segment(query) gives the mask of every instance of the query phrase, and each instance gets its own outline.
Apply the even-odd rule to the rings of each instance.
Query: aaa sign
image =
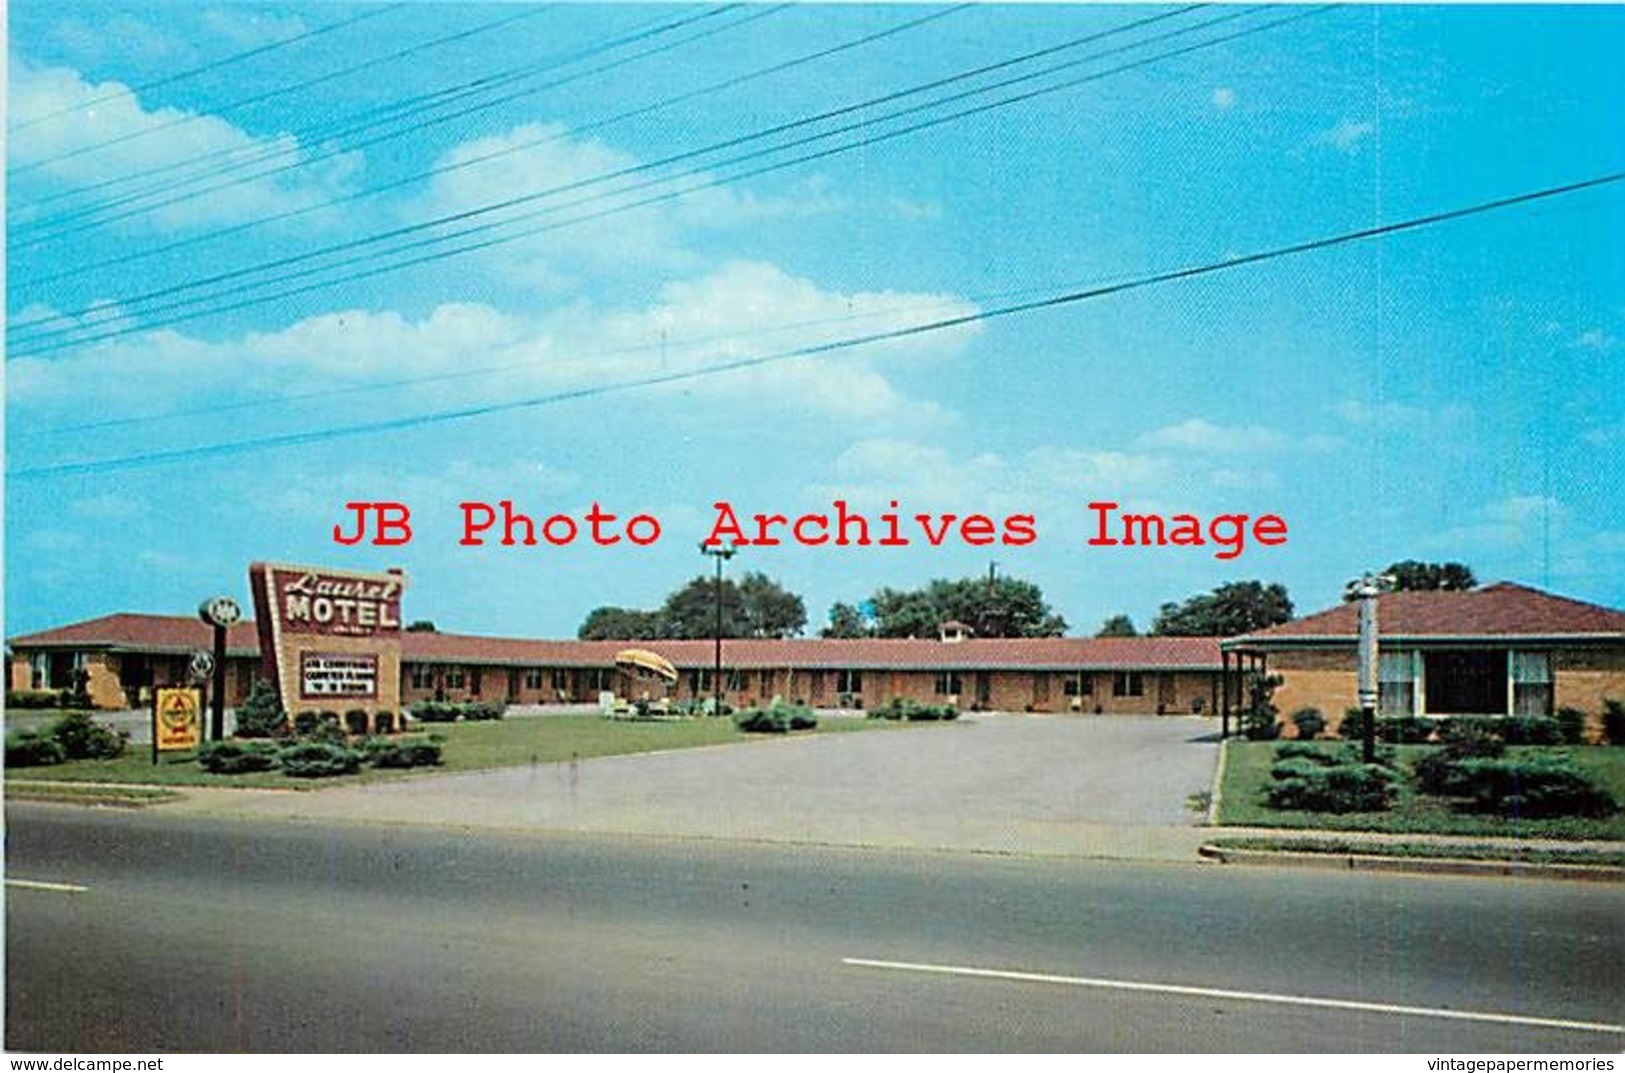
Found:
[[[194,688],[166,688],[156,690],[154,738],[156,749],[160,751],[195,750],[201,742],[201,692]]]

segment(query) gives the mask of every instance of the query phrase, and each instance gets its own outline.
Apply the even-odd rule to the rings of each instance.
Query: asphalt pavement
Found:
[[[453,829],[323,825],[17,804],[7,810],[6,1046],[29,1051],[944,1051],[1617,1052],[1625,1042],[1625,890],[1611,884],[1368,875],[1126,862]]]
[[[1210,789],[1217,757],[1216,720],[1188,717],[1049,717],[978,715],[941,725],[756,741],[727,746],[536,765],[307,792],[186,791],[190,800],[164,808],[185,813],[348,823],[457,826],[461,828],[671,836],[815,844],[1151,859],[1191,860],[1204,836],[1202,811],[1191,809],[1187,799]]]

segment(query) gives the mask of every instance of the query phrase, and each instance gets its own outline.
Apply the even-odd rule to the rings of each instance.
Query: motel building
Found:
[[[1562,707],[1585,711],[1590,734],[1599,734],[1605,699],[1625,700],[1625,612],[1568,599],[1515,583],[1501,582],[1465,592],[1396,592],[1377,597],[1379,641],[1379,716],[1443,717],[1459,715],[1550,716]],[[1334,729],[1355,701],[1357,686],[1358,603],[1353,602],[1221,643],[1223,660],[1231,677],[1252,669],[1282,676],[1273,698],[1284,722],[1304,706],[1318,708]]]
[[[723,697],[737,707],[781,698],[827,709],[873,709],[896,698],[954,705],[963,710],[1071,714],[1227,714],[1239,707],[1244,674],[1256,670],[1283,676],[1274,698],[1284,723],[1300,707],[1318,707],[1334,729],[1356,696],[1357,606],[1346,604],[1272,628],[1230,639],[1185,637],[980,639],[952,623],[933,639],[725,639],[723,646]],[[1550,714],[1560,707],[1580,708],[1596,729],[1605,698],[1625,699],[1625,614],[1508,582],[1465,592],[1406,592],[1379,597],[1381,713],[1385,715]],[[617,672],[616,655],[630,645],[655,652],[680,672],[668,695],[673,701],[711,698],[715,652],[712,640],[614,642],[510,638],[397,630],[399,644],[398,687],[386,690],[403,707],[426,700],[493,701],[521,705],[595,705],[605,690],[628,694],[629,682]],[[88,672],[87,692],[98,708],[146,707],[155,687],[187,682],[189,656],[211,644],[211,628],[195,617],[118,613],[9,640],[9,690],[71,689],[76,670]],[[227,633],[227,705],[240,703],[256,678],[268,677],[257,623],[244,621]],[[284,705],[292,712],[346,707],[342,701],[315,699]]]

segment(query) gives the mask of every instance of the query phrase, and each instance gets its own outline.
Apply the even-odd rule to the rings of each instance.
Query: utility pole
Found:
[[[715,626],[714,633],[715,653],[713,677],[713,715],[720,715],[722,711],[722,675],[723,601],[722,597],[723,563],[737,553],[737,546],[711,546],[702,541],[699,547],[702,554],[714,557],[716,562],[715,587]]]

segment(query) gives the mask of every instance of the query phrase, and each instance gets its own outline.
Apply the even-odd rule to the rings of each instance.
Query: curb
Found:
[[[1283,850],[1279,851],[1229,848],[1204,843],[1197,851],[1201,857],[1221,864],[1306,867],[1342,871],[1360,871],[1438,875],[1497,876],[1611,882],[1625,882],[1625,867],[1467,859],[1461,858],[1428,858]]]

